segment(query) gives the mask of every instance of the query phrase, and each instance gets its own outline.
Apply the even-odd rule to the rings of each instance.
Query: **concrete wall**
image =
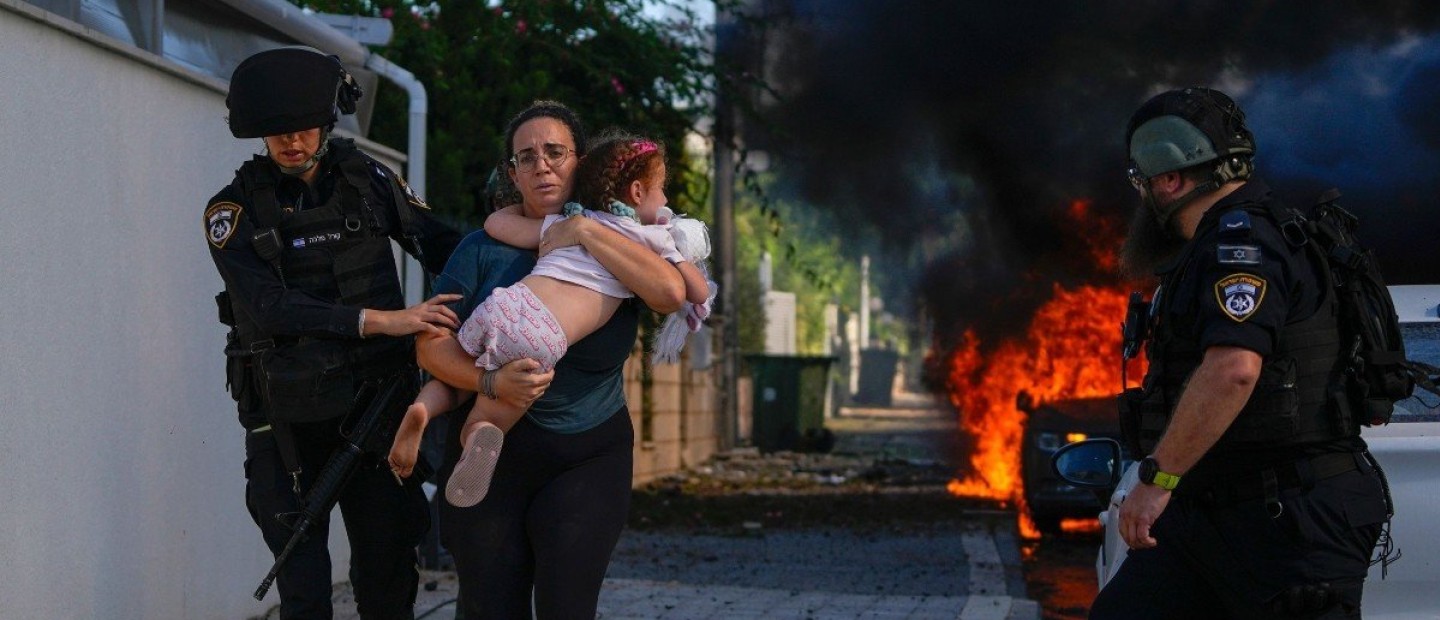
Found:
[[[714,367],[701,370],[692,369],[689,349],[684,352],[680,363],[654,366],[651,387],[649,437],[645,436],[644,388],[641,381],[641,353],[638,346],[625,366],[626,394],[636,438],[634,453],[634,484],[639,485],[699,464],[715,453],[718,443],[716,421],[718,400]]]
[[[258,149],[258,141],[235,141],[226,130],[223,84],[106,40],[15,0],[0,0],[0,187],[6,187],[0,224],[0,460],[0,618],[245,618],[262,612],[277,600],[274,591],[263,604],[250,596],[272,561],[243,505],[243,435],[223,383],[223,333],[212,298],[222,285],[208,253],[200,219],[208,198],[232,178],[234,169]],[[338,546],[335,575],[342,579],[349,559],[343,544]]]

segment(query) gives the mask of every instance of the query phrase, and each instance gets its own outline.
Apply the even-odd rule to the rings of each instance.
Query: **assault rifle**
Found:
[[[402,417],[396,413],[393,402],[397,395],[412,379],[413,371],[398,372],[376,384],[372,382],[365,383],[358,392],[352,412],[364,406],[363,412],[346,431],[342,428],[343,441],[321,471],[303,499],[300,512],[278,515],[282,522],[288,521],[294,532],[253,595],[257,600],[262,600],[272,585],[279,571],[314,524],[322,521],[328,517],[350,477],[358,467],[365,452],[387,450],[397,430]]]

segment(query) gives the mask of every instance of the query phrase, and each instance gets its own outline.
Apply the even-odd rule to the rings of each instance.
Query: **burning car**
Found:
[[[1440,397],[1418,389],[1415,395],[1397,403],[1389,426],[1363,428],[1362,435],[1385,472],[1395,511],[1388,534],[1401,555],[1373,565],[1365,583],[1365,618],[1387,620],[1440,617],[1440,602],[1434,594],[1440,590],[1440,540],[1429,531],[1431,524],[1440,523],[1440,496],[1434,492],[1434,473],[1440,470]],[[1123,457],[1118,443],[1108,439],[1089,439],[1056,451],[1053,463],[1059,475],[1072,485],[1113,490],[1106,511],[1099,516],[1106,533],[1095,563],[1101,588],[1116,573],[1129,550],[1118,532],[1119,507],[1138,480],[1135,466]],[[1409,359],[1440,367],[1440,285],[1390,287]]]
[[[1104,508],[1104,495],[1091,488],[1071,484],[1057,475],[1051,463],[1052,456],[1064,445],[1091,438],[1119,438],[1118,417],[1115,398],[1111,396],[1069,399],[1036,405],[1026,391],[1017,396],[1017,408],[1027,414],[1020,452],[1024,499],[1035,527],[1045,534],[1059,533],[1061,521],[1067,518],[1090,518]]]

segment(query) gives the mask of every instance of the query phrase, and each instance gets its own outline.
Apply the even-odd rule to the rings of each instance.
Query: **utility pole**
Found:
[[[723,74],[727,69],[726,61],[732,59],[737,25],[729,11],[717,5],[716,9],[715,36],[716,96],[714,113],[713,178],[715,228],[717,240],[719,281],[720,350],[719,405],[716,418],[717,450],[733,448],[738,432],[739,346],[736,295],[736,234],[733,205],[734,189],[734,158],[732,148],[734,129],[730,106],[729,85]]]

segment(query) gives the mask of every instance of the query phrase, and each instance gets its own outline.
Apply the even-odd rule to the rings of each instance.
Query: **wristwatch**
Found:
[[[1161,471],[1153,456],[1148,456],[1139,461],[1138,476],[1140,482],[1157,486],[1168,491],[1174,490],[1180,482],[1181,476]]]

